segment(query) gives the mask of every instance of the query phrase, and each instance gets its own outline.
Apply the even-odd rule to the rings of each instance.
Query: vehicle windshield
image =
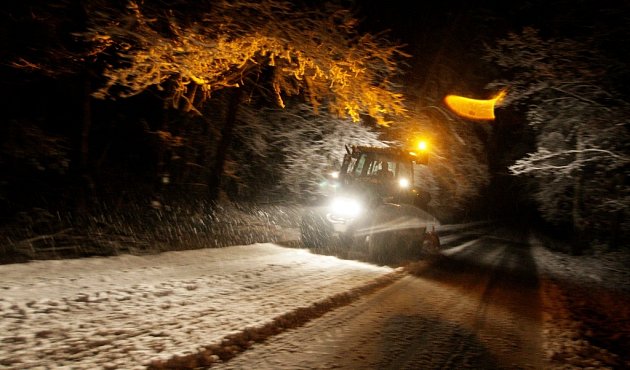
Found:
[[[348,168],[348,174],[349,174],[355,177],[371,177],[396,179],[403,178],[411,178],[411,164],[401,160],[396,156],[378,153],[363,153],[357,158],[353,158]]]

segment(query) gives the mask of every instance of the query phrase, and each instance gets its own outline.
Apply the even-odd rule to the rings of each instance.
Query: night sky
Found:
[[[434,56],[447,46],[457,49],[461,54],[451,56],[472,61],[475,57],[480,57],[485,44],[490,44],[512,32],[518,33],[525,27],[535,27],[543,37],[563,38],[567,37],[579,40],[585,40],[595,36],[600,40],[600,47],[630,62],[628,48],[620,44],[621,40],[627,40],[630,35],[630,7],[626,1],[565,0],[557,1],[532,0],[528,1],[475,1],[455,0],[410,2],[402,0],[382,1],[359,1],[357,7],[363,16],[363,27],[374,32],[387,31],[391,38],[407,45],[407,49],[413,56],[410,69],[415,73],[431,73],[422,66],[431,63]],[[481,93],[483,86],[477,86],[483,83],[483,77],[470,88]],[[485,79],[488,83],[494,77],[489,74]]]

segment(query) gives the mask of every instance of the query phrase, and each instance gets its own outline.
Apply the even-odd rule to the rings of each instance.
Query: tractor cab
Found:
[[[408,203],[424,208],[429,201],[428,192],[423,191],[414,185],[414,164],[427,164],[427,156],[392,148],[355,146],[346,148],[347,152],[338,175],[338,188],[340,192],[355,192],[360,191],[371,196],[372,200],[393,203]]]

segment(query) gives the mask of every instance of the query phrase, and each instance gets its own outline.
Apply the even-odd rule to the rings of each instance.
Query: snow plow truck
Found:
[[[371,261],[387,263],[397,256],[435,251],[439,249],[440,243],[435,227],[440,223],[427,210],[430,194],[414,184],[414,165],[428,165],[428,155],[425,151],[413,152],[397,148],[389,148],[358,146],[347,147],[340,170],[331,174],[329,181],[331,191],[316,205],[310,208],[303,214],[300,225],[300,236],[303,247],[312,249],[337,248],[358,251]]]

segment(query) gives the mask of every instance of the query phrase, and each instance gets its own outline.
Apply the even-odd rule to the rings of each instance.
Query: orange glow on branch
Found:
[[[496,105],[498,105],[506,94],[504,90],[497,94],[494,98],[486,100],[475,99],[453,95],[446,96],[444,100],[447,106],[455,113],[466,118],[478,120],[492,120],[495,118],[494,111]]]

